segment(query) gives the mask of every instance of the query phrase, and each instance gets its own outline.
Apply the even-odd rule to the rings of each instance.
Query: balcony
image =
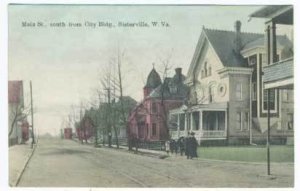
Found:
[[[263,78],[264,85],[265,89],[275,88],[279,88],[292,89],[293,87],[294,82],[293,75],[294,77],[293,70],[294,65],[293,62],[293,58],[289,58],[284,60],[283,60],[267,66],[263,68],[264,75]]]

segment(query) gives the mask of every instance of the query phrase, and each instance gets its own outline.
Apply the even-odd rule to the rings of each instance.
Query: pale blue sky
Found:
[[[255,6],[90,6],[51,6],[41,5],[37,6],[21,5],[11,5],[9,9],[9,59],[8,74],[10,80],[32,80],[34,91],[34,103],[37,111],[35,123],[41,133],[49,132],[54,134],[59,132],[62,117],[67,115],[72,104],[77,105],[83,100],[90,100],[94,90],[97,86],[99,77],[104,74],[110,59],[115,56],[118,44],[126,52],[123,65],[124,82],[126,95],[130,95],[138,101],[142,100],[142,89],[147,76],[152,67],[153,61],[159,71],[161,67],[160,59],[165,59],[167,54],[172,52],[171,61],[173,68],[182,67],[185,75],[191,61],[195,47],[203,26],[214,29],[233,30],[234,22],[239,19],[242,23],[242,31],[264,33],[264,19],[253,19],[248,23],[248,15],[261,7]],[[86,21],[96,22],[100,21],[116,23],[120,21],[129,22],[141,22],[164,21],[169,23],[171,27],[145,28],[89,28],[85,27],[77,28],[53,28],[48,26],[50,22],[84,22]],[[48,27],[21,27],[23,21],[34,22],[43,21]],[[171,70],[170,75],[175,74]]]

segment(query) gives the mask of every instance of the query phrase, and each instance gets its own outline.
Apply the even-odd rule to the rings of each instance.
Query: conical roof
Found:
[[[145,88],[155,88],[162,84],[161,79],[159,75],[155,69],[154,67],[149,74],[147,80],[147,84],[146,82]]]

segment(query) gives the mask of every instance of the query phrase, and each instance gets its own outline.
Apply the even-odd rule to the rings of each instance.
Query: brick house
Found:
[[[8,114],[9,120],[8,118],[9,125],[8,123],[9,141],[9,145],[19,144],[24,142],[28,140],[29,134],[29,125],[26,119],[26,115],[23,112],[24,106],[23,85],[23,81],[8,81]]]
[[[266,105],[267,101],[266,92],[263,87],[262,80],[263,80],[262,69],[266,64],[266,54],[264,34],[258,34],[241,32],[241,21],[235,21],[235,31],[214,30],[203,28],[191,62],[185,82],[190,88],[190,92],[187,104],[170,111],[170,123],[176,124],[176,129],[171,130],[172,137],[177,138],[181,136],[186,136],[189,131],[195,132],[195,136],[199,142],[203,143],[238,144],[248,144],[252,142],[260,143],[265,141],[267,117],[267,112]],[[284,142],[293,130],[289,127],[293,120],[291,117],[288,117],[289,113],[293,113],[293,94],[292,90],[287,90],[283,91],[279,89],[272,91],[270,98],[272,137],[273,141]],[[285,36],[277,36],[277,52],[279,60],[287,58],[286,49],[292,46],[292,42]]]
[[[144,94],[144,98],[142,102],[137,105],[131,112],[128,119],[129,127],[128,133],[130,137],[135,137],[140,140],[147,141],[152,141],[165,140],[169,138],[168,125],[168,117],[169,110],[173,109],[182,105],[187,95],[188,91],[187,85],[182,84],[186,77],[182,73],[181,68],[175,68],[175,75],[171,78],[166,77],[162,83],[162,81],[159,74],[156,71],[154,67],[149,74],[147,79],[147,83],[143,89]]]

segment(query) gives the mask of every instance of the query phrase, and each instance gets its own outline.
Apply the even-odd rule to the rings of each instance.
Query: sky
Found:
[[[33,85],[33,102],[35,110],[34,124],[40,134],[49,133],[53,135],[58,134],[66,117],[71,111],[71,105],[79,106],[81,102],[85,103],[95,99],[95,89],[103,90],[98,81],[109,71],[109,62],[117,56],[118,49],[125,54],[122,58],[122,71],[124,86],[124,94],[133,97],[136,101],[141,101],[143,96],[143,88],[148,74],[154,66],[158,72],[162,72],[162,61],[169,58],[172,68],[168,75],[173,77],[175,68],[179,67],[183,68],[183,73],[186,74],[194,53],[195,48],[203,27],[213,29],[234,31],[234,22],[239,19],[242,23],[242,31],[247,32],[264,33],[264,19],[253,19],[249,21],[249,15],[261,6],[149,6],[136,6],[82,5],[10,5],[8,19],[9,29],[8,36],[8,76],[9,80],[24,80],[25,98],[28,104],[29,93],[28,92],[30,79]],[[150,27],[118,27],[119,22],[139,23],[143,24],[147,23]],[[92,27],[84,23],[94,23],[98,26],[99,22],[110,23],[115,27]],[[70,27],[68,23],[82,23],[81,27]],[[22,26],[26,23],[35,23],[35,26]],[[156,27],[152,27],[152,22],[161,23]],[[168,23],[168,27],[162,26],[161,22]],[[53,24],[60,25],[60,27],[54,27]],[[62,27],[62,21],[66,26]],[[42,26],[36,25],[42,22]]]

